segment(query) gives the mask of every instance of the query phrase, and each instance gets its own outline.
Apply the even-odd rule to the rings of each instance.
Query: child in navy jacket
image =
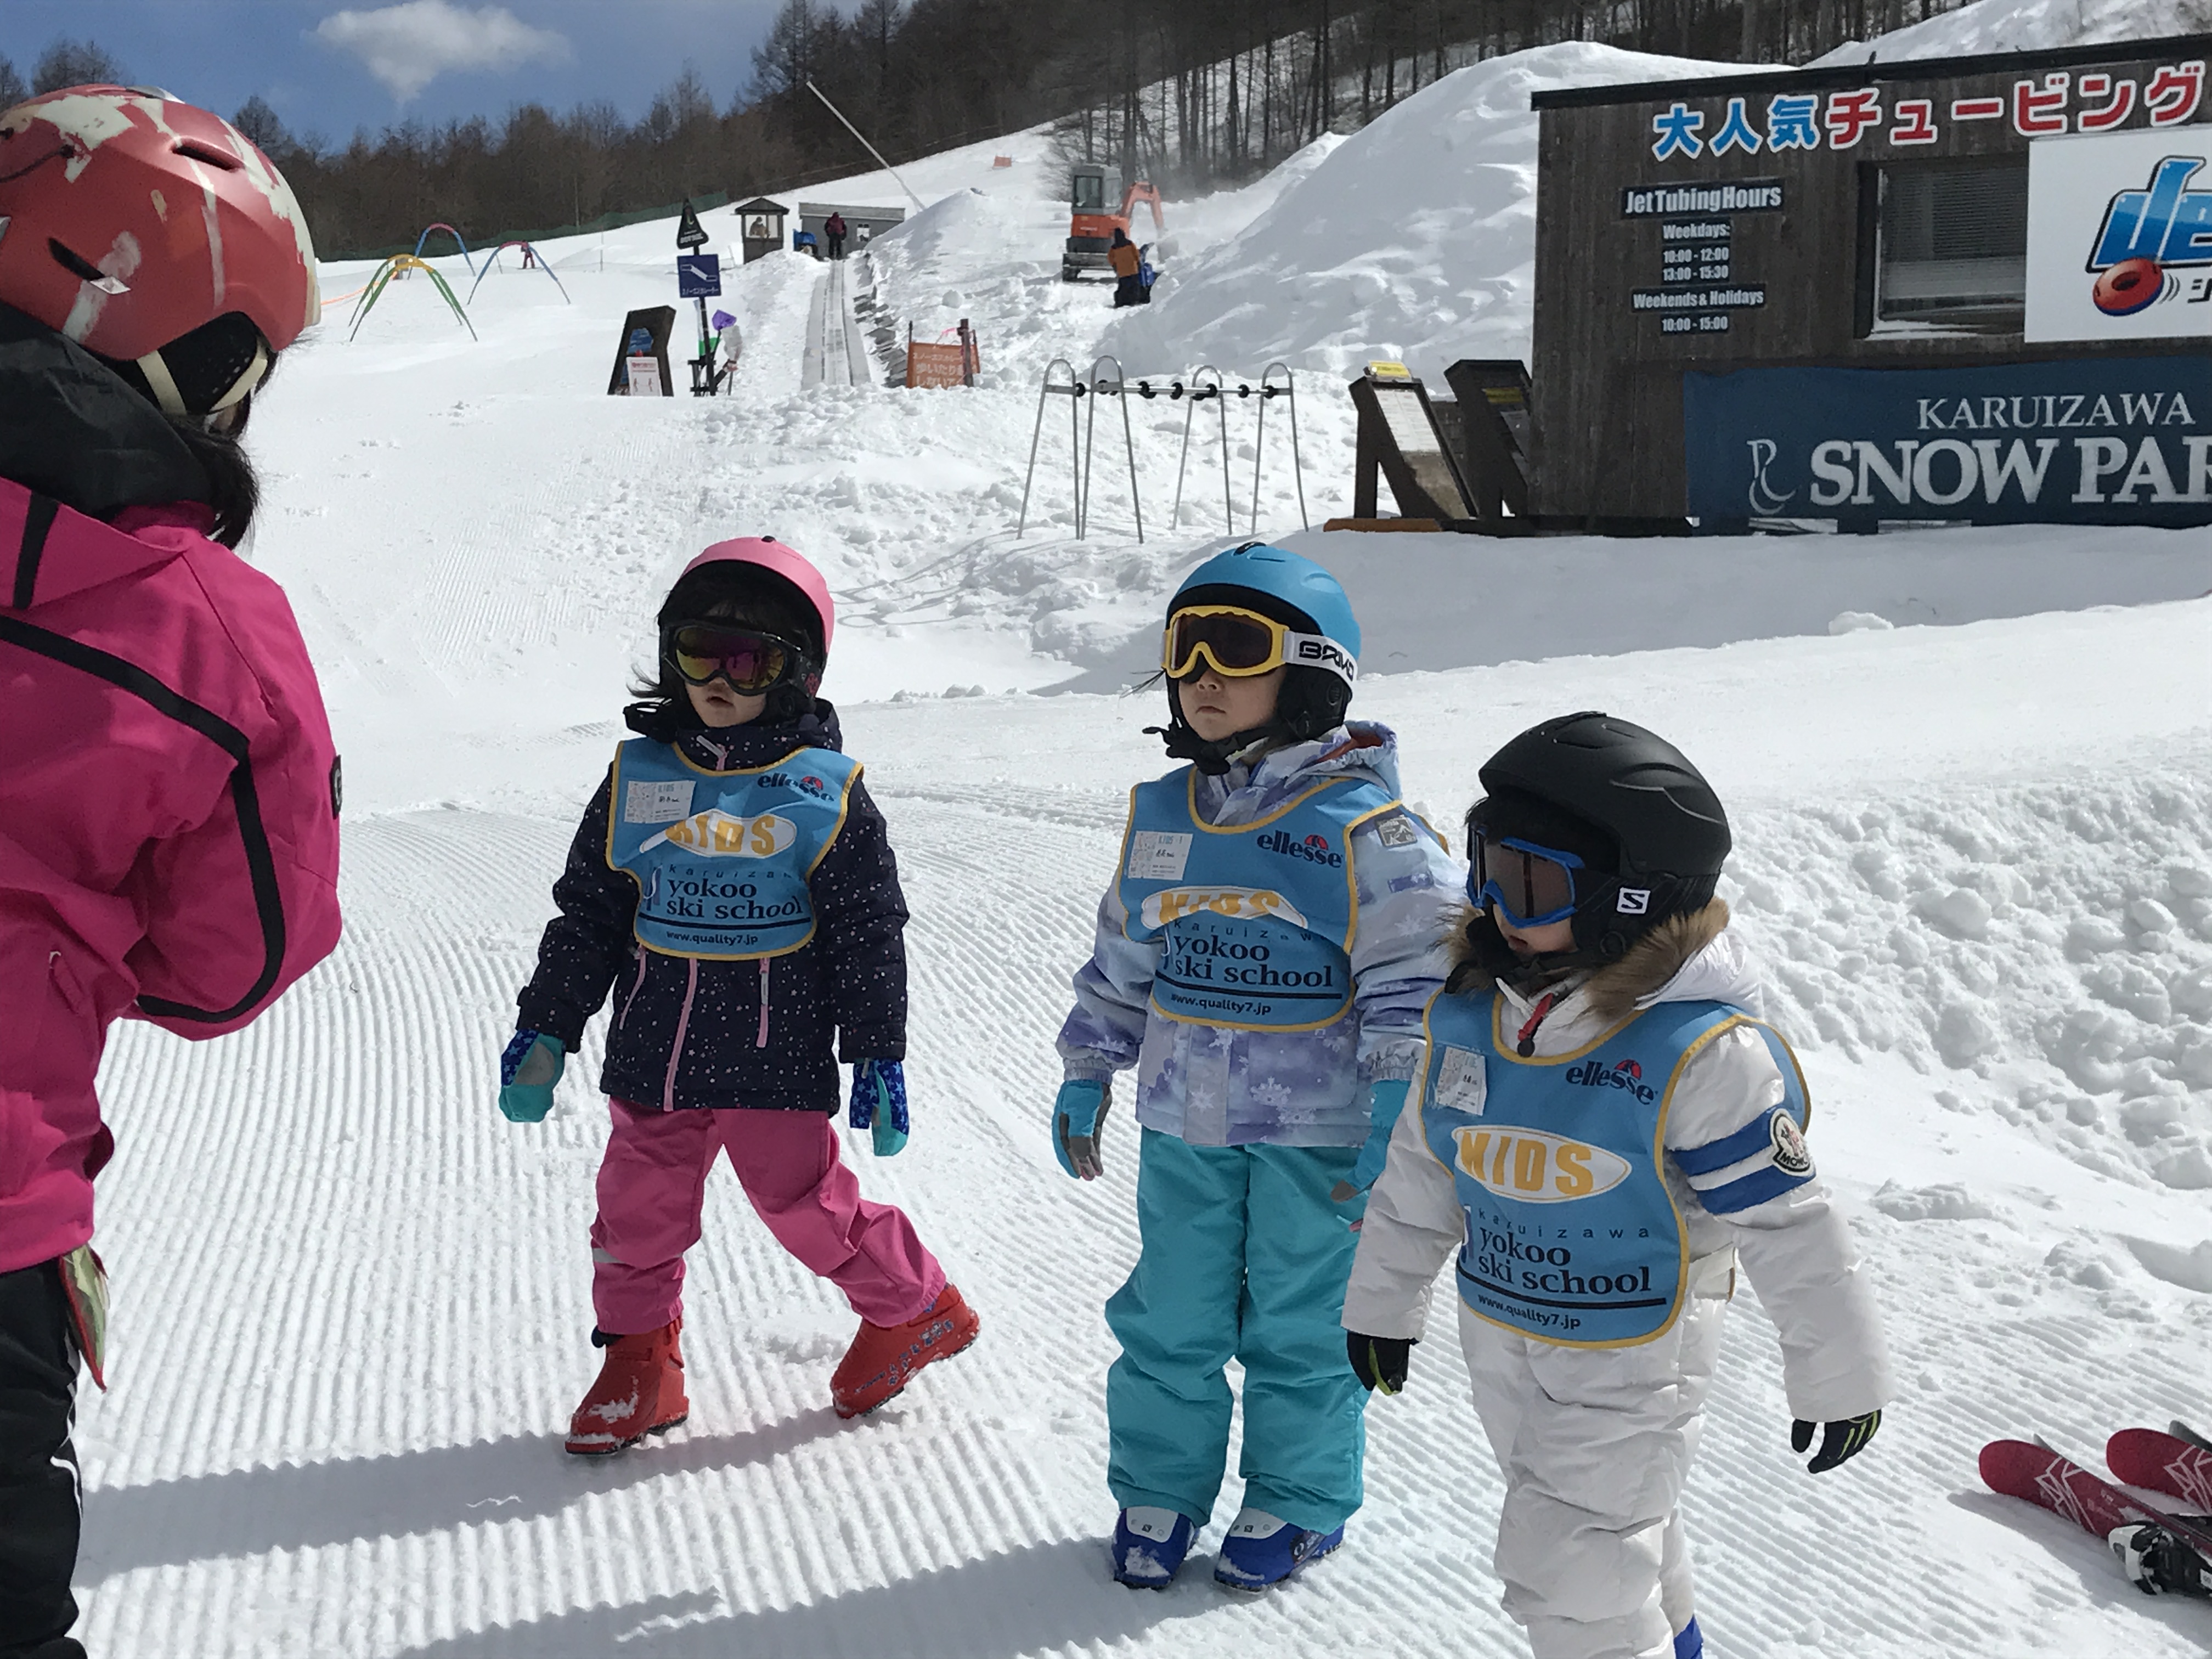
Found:
[[[832,601],[819,572],[791,549],[766,538],[717,543],[689,565],[661,607],[659,680],[625,716],[633,732],[579,824],[532,980],[519,996],[519,1030],[501,1060],[501,1111],[518,1122],[543,1119],[569,1051],[611,989],[616,1005],[601,1079],[614,1123],[598,1182],[599,1214],[592,1230],[595,1344],[607,1350],[601,1373],[573,1417],[568,1450],[608,1455],[684,1420],[688,1411],[679,1345],[684,1253],[698,1239],[705,1177],[725,1151],[754,1207],[786,1249],[845,1291],[862,1326],[830,1383],[835,1409],[848,1418],[881,1405],[925,1365],[968,1346],[979,1322],[899,1209],[863,1200],[830,1122],[839,1106],[837,1058],[853,1066],[852,1120],[888,1156],[906,1142],[904,904],[884,825],[842,745],[834,708],[814,696],[835,624]]]

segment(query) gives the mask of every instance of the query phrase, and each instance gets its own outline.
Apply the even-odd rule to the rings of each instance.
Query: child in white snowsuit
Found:
[[[1113,1072],[1135,1066],[1141,1258],[1105,1311],[1123,1352],[1108,1376],[1115,1576],[1132,1586],[1164,1587],[1210,1516],[1224,1473],[1232,1407],[1226,1363],[1244,1366],[1243,1508],[1220,1547],[1215,1577],[1235,1589],[1264,1589],[1336,1546],[1360,1500],[1364,1395],[1346,1361],[1337,1323],[1359,1213],[1419,1056],[1418,1015],[1445,969],[1440,944],[1457,872],[1436,836],[1399,801],[1394,739],[1384,727],[1344,721],[1360,638],[1348,601],[1329,573],[1296,555],[1256,544],[1215,556],[1188,578],[1171,605],[1164,663],[1170,697],[1170,756],[1194,763],[1133,791],[1130,824],[1059,1045],[1067,1075],[1054,1111],[1055,1151],[1069,1175],[1098,1175],[1098,1128]]]
[[[1485,796],[1469,812],[1472,902],[1451,981],[1428,1010],[1426,1066],[1370,1199],[1344,1310],[1352,1363],[1369,1388],[1398,1390],[1439,1268],[1455,1255],[1461,1331],[1478,1411],[1507,1483],[1496,1556],[1509,1613],[1527,1628],[1535,1659],[1693,1659],[1703,1651],[1678,1499],[1697,1448],[1725,1308],[1741,1265],[1779,1332],[1796,1450],[1826,1426],[1811,1471],[1832,1469],[1867,1443],[1893,1391],[1881,1328],[1845,1223],[1817,1177],[1802,1134],[1808,1103],[1795,1057],[1758,1017],[1759,990],[1713,890],[1730,842],[1722,805],[1686,758],[1650,732],[1597,713],[1547,721],[1510,742],[1480,770]]]

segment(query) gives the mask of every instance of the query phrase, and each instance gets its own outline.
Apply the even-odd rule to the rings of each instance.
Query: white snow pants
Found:
[[[1675,1507],[1701,1434],[1703,1405],[1716,1365],[1734,1254],[1692,1264],[1692,1296],[1674,1326],[1654,1341],[1628,1348],[1573,1349],[1545,1343],[1492,1326],[1461,1307],[1461,1331],[1476,1407],[1506,1482],[1495,1562],[1504,1587],[1504,1609],[1527,1629],[1534,1659],[1673,1659],[1673,1638],[1695,1613],[1689,1554]]]

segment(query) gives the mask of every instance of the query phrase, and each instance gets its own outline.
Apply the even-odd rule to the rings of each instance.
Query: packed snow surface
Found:
[[[603,396],[625,310],[674,301],[669,223],[549,247],[573,301],[511,266],[483,283],[472,343],[425,283],[397,283],[352,343],[327,326],[294,353],[253,424],[269,488],[253,557],[288,586],[320,668],[348,769],[344,944],[251,1030],[198,1046],[136,1025],[117,1032],[101,1079],[122,1151],[101,1184],[101,1247],[116,1276],[114,1392],[83,1399],[85,1639],[112,1656],[945,1655],[1524,1652],[1488,1567],[1499,1487],[1450,1340],[1417,1350],[1410,1392],[1370,1410],[1369,1499],[1340,1553],[1280,1593],[1229,1596],[1206,1570],[1237,1497],[1233,1480],[1182,1583],[1140,1595],[1108,1580],[1102,1304],[1134,1259],[1133,1129],[1109,1119],[1103,1181],[1067,1182],[1046,1141],[1054,1032],[1114,861],[1127,786],[1162,769],[1148,666],[1164,592],[1225,533],[1219,433],[1197,423],[1182,522],[1165,522],[1188,405],[1137,403],[1131,416],[1148,538],[1137,542],[1116,408],[1097,420],[1092,537],[1073,540],[1066,402],[1048,409],[1029,535],[1013,537],[1043,366],[1112,343],[1104,289],[1058,281],[1066,211],[1040,136],[1019,135],[902,170],[932,205],[847,273],[879,323],[979,326],[986,384],[942,393],[799,384],[822,266],[779,255],[732,273],[724,297],[746,341],[730,398],[643,402]],[[1401,732],[1408,798],[1455,828],[1489,750],[1541,716],[1605,707],[1680,741],[1729,802],[1738,846],[1724,889],[1814,1085],[1813,1149],[1847,1202],[1887,1316],[1903,1389],[1868,1454],[1816,1480],[1791,1460],[1771,1324],[1741,1293],[1687,1507],[1711,1650],[1734,1659],[2201,1654],[2207,1610],[2135,1594],[2094,1540],[1978,1486],[1981,1443],[2039,1431],[2090,1457],[2119,1425],[2212,1417],[2212,539],[2201,532],[2032,531],[1666,543],[1298,535],[1285,421],[1233,404],[1227,434],[1235,534],[1257,523],[1342,570],[1366,625],[1358,711]],[[984,1321],[981,1342],[866,1421],[836,1420],[826,1382],[854,1321],[716,1176],[687,1287],[688,1425],[607,1463],[565,1457],[559,1431],[593,1371],[586,1235],[605,1123],[595,1028],[543,1126],[508,1125],[494,1109],[495,1065],[575,817],[605,768],[666,581],[707,540],[764,531],[789,538],[830,572],[842,623],[827,687],[889,819],[912,910],[914,1145],[889,1162],[847,1139],[867,1191],[907,1206]],[[1319,147],[1243,191],[1168,209],[1194,295],[1249,241],[1259,311],[1241,321],[1201,305],[1130,373],[1170,374],[1203,348],[1234,373],[1291,358],[1313,522],[1345,509],[1352,425],[1334,374],[1365,351],[1487,352],[1526,330],[1528,88],[1684,67],[1560,48],[1448,77],[1368,135],[1398,166],[1348,173],[1373,222],[1416,227],[1372,272],[1377,292],[1329,321],[1297,305],[1287,208],[1364,141]],[[1479,268],[1445,259],[1455,199],[1499,220]],[[880,175],[810,188],[809,199],[900,200]],[[1328,244],[1304,270],[1318,284],[1358,252]]]

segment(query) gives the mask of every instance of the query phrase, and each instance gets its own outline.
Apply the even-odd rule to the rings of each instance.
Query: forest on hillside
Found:
[[[1351,131],[1462,64],[1535,45],[1583,38],[1641,50],[1743,61],[1800,62],[1838,46],[1951,9],[1961,0],[1123,0],[1110,7],[1048,0],[861,0],[855,9],[820,0],[784,0],[741,88],[715,88],[687,67],[635,122],[604,101],[559,112],[521,102],[497,118],[401,123],[343,140],[289,130],[265,100],[252,97],[233,118],[282,167],[304,204],[319,251],[335,258],[407,248],[427,222],[454,223],[471,241],[585,228],[692,198],[787,191],[872,165],[811,87],[836,103],[892,162],[1050,121],[1067,154],[1116,162],[1172,190],[1208,188],[1254,176],[1327,131]],[[94,43],[63,40],[33,66],[32,90],[118,77],[130,69]],[[22,76],[0,58],[0,108],[24,94]]]

